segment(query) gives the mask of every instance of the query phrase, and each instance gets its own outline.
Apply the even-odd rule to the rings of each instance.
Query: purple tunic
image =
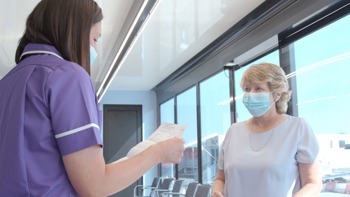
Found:
[[[78,196],[71,185],[63,164],[62,156],[72,153],[97,144],[102,145],[100,127],[101,119],[94,88],[89,75],[82,67],[75,63],[64,60],[56,49],[50,45],[36,44],[28,44],[22,55],[22,61],[0,81],[0,196]]]

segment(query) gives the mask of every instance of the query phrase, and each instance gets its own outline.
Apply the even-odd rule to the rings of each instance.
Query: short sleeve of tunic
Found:
[[[235,124],[233,124],[229,129],[226,134],[219,153],[218,162],[218,169],[220,170],[224,170],[224,157],[225,149],[227,148],[229,141],[232,130],[234,128]]]
[[[101,134],[99,124],[99,111],[97,105],[97,101],[93,85],[90,77],[85,70],[77,64],[69,62],[64,63],[51,72],[47,79],[46,87],[47,93],[46,93],[50,111],[52,123],[52,126],[61,154],[66,155],[86,148],[97,144],[102,145],[101,138]]]
[[[304,119],[300,118],[300,122],[299,126],[301,127],[299,131],[299,138],[297,147],[296,160],[301,163],[312,163],[316,162],[319,158],[318,159],[319,150],[319,146],[318,141],[311,127]]]

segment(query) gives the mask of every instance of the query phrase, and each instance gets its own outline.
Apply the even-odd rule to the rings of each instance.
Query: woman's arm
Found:
[[[123,161],[111,163],[106,165],[103,155],[101,147],[97,145],[82,150],[62,157],[70,180],[74,188],[79,195],[84,197],[97,196],[107,196],[122,190],[134,182],[150,169],[161,162],[168,163],[177,163],[181,160],[184,149],[184,140],[179,138],[175,138],[160,142],[151,146],[139,154],[129,159]]]
[[[320,162],[315,162],[317,163],[310,164],[298,163],[299,168],[299,172],[301,180],[302,187],[300,191],[296,193],[293,197],[318,197],[322,187],[321,175],[320,170]]]
[[[218,170],[218,172],[216,178],[212,187],[212,197],[224,197],[224,192],[225,178],[224,171],[222,170]]]

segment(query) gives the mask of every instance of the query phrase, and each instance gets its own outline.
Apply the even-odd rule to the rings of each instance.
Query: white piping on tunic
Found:
[[[56,139],[64,137],[69,135],[74,134],[89,128],[94,127],[98,129],[100,129],[100,128],[97,124],[93,123],[86,125],[81,127],[70,130],[56,135],[55,136]]]
[[[34,51],[29,51],[22,53],[22,55],[20,57],[21,60],[24,55],[35,54],[48,54],[53,55],[61,59],[63,59],[62,57],[53,52],[41,50],[32,50]]]

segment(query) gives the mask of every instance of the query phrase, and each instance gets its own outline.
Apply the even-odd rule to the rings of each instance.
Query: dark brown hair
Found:
[[[89,38],[91,28],[93,24],[100,22],[103,18],[102,11],[95,1],[91,0],[41,0],[28,17],[24,34],[20,40],[16,52],[16,63],[20,63],[20,57],[25,47],[28,43],[45,44],[54,46],[62,55],[64,59],[80,64],[90,75],[90,57],[89,53],[90,49]]]

